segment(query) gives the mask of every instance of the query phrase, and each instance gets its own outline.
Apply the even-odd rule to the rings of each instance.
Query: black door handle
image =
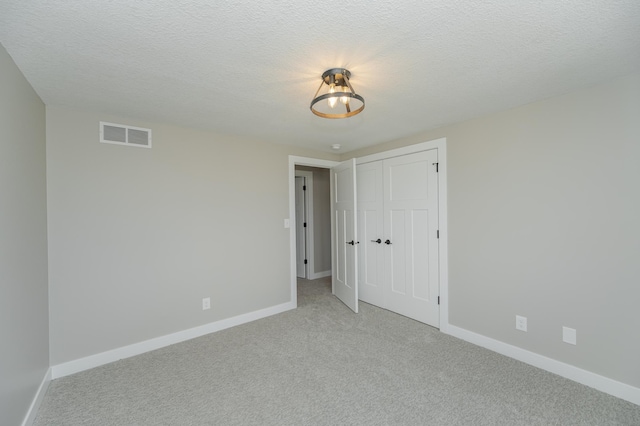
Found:
[[[392,244],[388,238],[384,243],[388,245],[391,245]]]
[[[353,245],[355,244],[353,240],[349,242],[346,242],[346,244]]]
[[[374,242],[380,244],[382,242],[380,238],[376,239],[378,240],[371,240],[371,242]]]

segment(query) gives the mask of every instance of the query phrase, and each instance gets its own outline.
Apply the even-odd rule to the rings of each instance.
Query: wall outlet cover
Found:
[[[522,331],[526,332],[527,330],[527,318],[522,316],[516,315],[516,329]]]
[[[209,297],[202,299],[202,308],[203,310],[207,310],[210,309],[211,306],[210,299]]]

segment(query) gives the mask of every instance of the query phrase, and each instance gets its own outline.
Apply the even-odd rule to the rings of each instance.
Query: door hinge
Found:
[[[307,227],[307,223],[305,223],[307,222],[303,223],[303,227],[307,228],[305,227]]]
[[[439,239],[439,230],[437,230],[437,239]]]
[[[306,185],[303,185],[303,191],[306,191]]]
[[[305,266],[308,262],[307,259],[305,259],[304,262]]]
[[[436,166],[436,171],[438,174],[439,170],[439,163],[437,162],[433,163],[432,164]]]
[[[440,305],[440,296],[438,296],[438,305]]]

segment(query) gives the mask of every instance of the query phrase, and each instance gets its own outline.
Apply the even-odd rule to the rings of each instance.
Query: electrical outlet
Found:
[[[210,296],[202,299],[202,308],[203,310],[207,310],[211,308]]]
[[[577,334],[576,329],[571,328],[563,326],[563,342],[574,345],[578,344],[577,343]]]
[[[519,330],[526,332],[527,330],[527,318],[522,316],[516,315],[516,329]]]

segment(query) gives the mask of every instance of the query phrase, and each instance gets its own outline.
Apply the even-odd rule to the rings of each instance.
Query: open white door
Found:
[[[353,159],[342,163],[331,170],[332,198],[332,227],[334,235],[333,242],[333,263],[332,286],[334,294],[351,309],[358,314],[358,294],[357,281],[358,261],[357,250],[358,246],[357,233],[356,175],[356,163]]]

